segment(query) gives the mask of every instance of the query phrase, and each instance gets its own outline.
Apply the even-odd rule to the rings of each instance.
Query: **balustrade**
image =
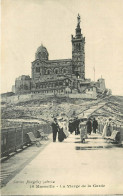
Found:
[[[24,149],[22,148],[29,143],[28,138],[26,134],[31,131],[34,133],[35,137],[39,136],[38,135],[36,130],[43,129],[45,133],[50,133],[51,131],[51,129],[49,125],[47,124],[42,124],[40,125],[27,126],[23,125],[18,127],[14,127],[4,128],[1,130],[1,157],[8,156],[10,155],[8,154],[15,152],[20,149]]]

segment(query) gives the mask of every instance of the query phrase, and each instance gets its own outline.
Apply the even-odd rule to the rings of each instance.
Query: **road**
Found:
[[[98,194],[119,194],[123,193],[123,185],[122,181],[123,177],[123,158],[122,153],[123,149],[108,143],[98,134],[93,134],[89,136],[85,143],[81,143],[80,138],[81,137],[71,134],[68,138],[61,143],[57,141],[56,143],[51,142],[32,160],[4,187],[2,189],[2,195],[63,195]]]

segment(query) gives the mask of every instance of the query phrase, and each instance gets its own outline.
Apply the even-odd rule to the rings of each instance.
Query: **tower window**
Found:
[[[38,53],[38,57],[40,60],[41,56],[41,52]]]
[[[75,49],[75,43],[74,45],[74,51]]]
[[[39,73],[40,71],[40,67],[36,67],[36,72]]]
[[[66,69],[63,69],[63,73],[66,73]]]
[[[58,74],[58,69],[55,69],[54,73],[55,71],[55,74]]]
[[[77,44],[77,50],[79,50],[79,44]]]

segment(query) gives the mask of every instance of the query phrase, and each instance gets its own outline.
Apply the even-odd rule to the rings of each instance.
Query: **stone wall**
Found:
[[[37,99],[42,99],[46,97],[52,97],[56,96],[63,97],[75,98],[88,99],[96,99],[96,95],[95,93],[85,94],[77,93],[73,94],[64,92],[60,93],[56,91],[57,92],[50,92],[46,93],[42,94],[44,93],[40,93],[28,94],[16,95],[9,97],[1,97],[1,101],[4,102],[11,104],[12,104],[25,101]]]
[[[85,94],[87,93],[83,94],[79,93],[80,94],[69,94],[70,99],[71,98],[75,98],[88,99],[97,99],[96,94],[95,93],[91,93]]]
[[[64,94],[64,92],[59,93],[59,91],[58,93],[56,89],[56,92],[41,93],[36,92],[38,93],[28,94],[16,95],[9,97],[1,97],[1,101],[4,102],[11,104],[12,104],[25,101],[33,100],[38,99],[42,99],[48,97],[61,96],[59,97],[64,96],[68,96]]]

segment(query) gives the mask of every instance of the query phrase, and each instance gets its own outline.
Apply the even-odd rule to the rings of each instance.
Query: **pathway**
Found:
[[[90,115],[93,115],[91,114],[98,110],[105,105],[105,102],[101,102],[99,103],[98,103],[94,105],[90,106],[91,107],[87,109],[83,112],[79,114],[78,115],[79,119],[80,118],[84,116],[88,118]],[[83,114],[84,114],[84,115],[83,116]]]
[[[13,154],[13,156],[10,156],[7,160],[7,157],[1,164],[1,170],[2,170],[0,174],[0,178],[1,184],[2,187],[6,185],[15,175],[19,172],[32,160],[43,150],[46,146],[47,145],[51,142],[52,134],[49,135],[49,140],[42,140],[41,143],[42,144],[40,148],[36,148],[38,147],[36,145],[28,146],[23,150],[18,153]]]
[[[123,185],[122,181],[123,177],[123,163],[122,148],[119,148],[107,143],[102,139],[100,135],[94,134],[88,138],[84,144],[80,142],[80,137],[73,134],[62,143],[59,142],[53,143],[52,142],[42,151],[13,178],[6,186],[2,188],[2,195],[62,195],[97,194],[119,194],[123,193]]]

